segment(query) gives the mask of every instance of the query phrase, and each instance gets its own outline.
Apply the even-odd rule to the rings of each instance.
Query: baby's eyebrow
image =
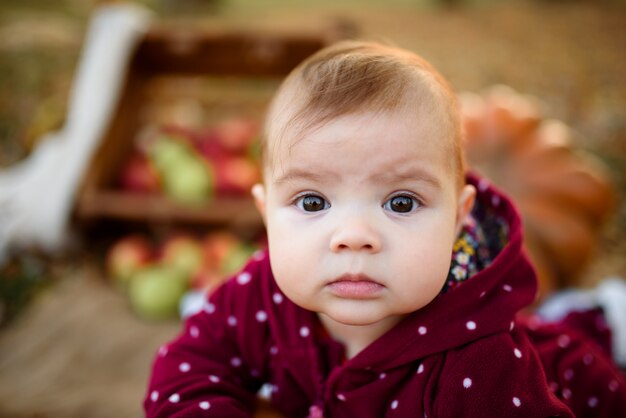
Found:
[[[393,169],[383,173],[372,175],[372,180],[382,182],[380,183],[399,181],[420,181],[428,184],[435,188],[441,188],[441,181],[434,175],[425,170],[417,168],[410,168],[408,169]]]
[[[284,172],[274,180],[274,184],[281,184],[289,182],[296,180],[307,180],[317,182],[327,181],[328,180],[337,177],[332,173],[314,172],[297,168],[293,168],[295,169],[290,169]]]
[[[393,169],[380,173],[372,173],[369,177],[370,181],[378,183],[389,183],[405,181],[418,181],[423,182],[435,188],[441,188],[441,182],[437,177],[425,170],[414,168],[404,169]],[[300,168],[295,168],[285,171],[273,181],[277,185],[295,181],[308,181],[320,183],[329,181],[339,178],[339,174],[331,172],[305,170]]]

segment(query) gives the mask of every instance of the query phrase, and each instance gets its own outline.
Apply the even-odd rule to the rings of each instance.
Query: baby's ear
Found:
[[[260,213],[265,223],[266,217],[266,193],[264,185],[259,182],[252,187],[251,192],[255,202],[255,204]]]
[[[473,207],[476,195],[476,190],[474,186],[466,184],[463,188],[459,194],[459,198],[457,208],[456,223],[455,232],[456,236],[458,236],[463,226],[463,224],[466,218],[470,213]]]

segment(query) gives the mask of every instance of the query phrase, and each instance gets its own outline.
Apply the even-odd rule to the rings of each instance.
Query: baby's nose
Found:
[[[330,242],[330,248],[332,252],[349,251],[364,251],[372,253],[376,253],[380,251],[381,247],[381,238],[372,226],[360,219],[352,219],[346,221],[335,230]]]

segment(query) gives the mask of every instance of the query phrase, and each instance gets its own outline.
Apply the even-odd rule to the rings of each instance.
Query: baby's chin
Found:
[[[351,327],[369,327],[386,326],[390,328],[401,320],[409,314],[389,313],[361,312],[360,314],[356,314],[353,312],[335,312],[332,311],[328,312],[318,312],[318,315],[338,324]],[[363,310],[355,310],[355,312],[359,312]]]

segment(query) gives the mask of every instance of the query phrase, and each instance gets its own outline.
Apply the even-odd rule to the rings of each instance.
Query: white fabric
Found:
[[[203,309],[205,301],[207,296],[207,292],[202,290],[191,290],[186,293],[181,299],[179,306],[179,312],[180,316],[183,320],[199,312]]]
[[[612,347],[614,360],[623,367],[626,367],[626,280],[618,277],[613,277],[603,280],[595,289],[585,290],[568,290],[557,293],[544,302],[538,310],[538,314],[545,320],[551,322],[557,321],[563,318],[570,312],[587,310],[599,307],[603,309],[607,323],[612,333]]]
[[[118,100],[128,63],[137,43],[148,28],[150,16],[146,10],[133,5],[112,4],[99,7],[91,20],[70,97],[66,122],[61,131],[47,135],[39,141],[40,145],[28,158],[18,164],[0,172],[0,266],[11,248],[34,246],[53,252],[62,249],[69,239],[68,221],[74,202],[74,197],[86,167],[109,122]]]
[[[612,331],[613,335],[613,356],[616,362],[626,368],[626,280],[618,278],[612,278],[602,282],[598,287],[596,292],[599,305],[604,309],[606,320]]]

